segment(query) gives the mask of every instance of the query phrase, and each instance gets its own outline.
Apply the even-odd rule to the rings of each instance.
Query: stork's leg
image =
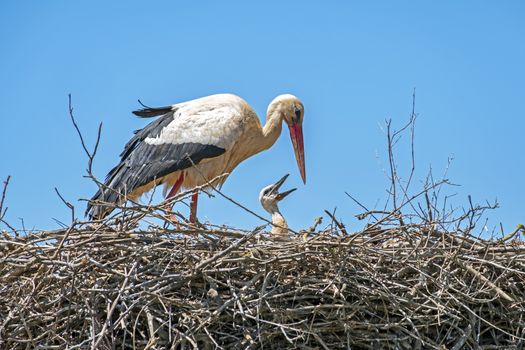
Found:
[[[197,212],[198,194],[198,190],[195,190],[195,191],[192,195],[190,207],[190,223],[195,224],[197,221],[197,215],[196,217]]]
[[[176,195],[180,189],[184,180],[184,173],[182,172],[172,188],[166,197],[166,199],[168,199]]]
[[[182,184],[184,180],[184,173],[182,172],[172,188],[169,192],[166,197],[166,200],[171,198],[175,196],[179,191],[182,186]],[[169,214],[168,213],[167,218],[174,222],[178,222],[178,220],[174,214]]]

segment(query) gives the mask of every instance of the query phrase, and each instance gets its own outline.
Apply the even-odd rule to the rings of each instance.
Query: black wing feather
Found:
[[[197,164],[204,159],[219,156],[226,151],[222,148],[211,145],[206,145],[195,143],[150,145],[142,142],[137,148],[136,152],[132,153],[129,159],[125,161],[124,171],[121,170],[122,178],[117,182],[126,184],[128,192],[134,189],[147,184],[156,179],[159,179],[173,172],[191,167],[193,164]]]
[[[128,141],[120,155],[121,159],[120,163],[108,172],[104,186],[110,189],[98,190],[91,200],[99,200],[110,203],[118,203],[121,199],[121,194],[128,193],[155,180],[163,177],[173,172],[191,167],[193,164],[197,164],[204,159],[216,157],[224,153],[225,149],[212,145],[193,143],[176,144],[166,143],[154,145],[143,142],[146,137],[156,138],[161,132],[173,119],[175,114],[171,111],[139,130],[135,131],[135,135]],[[88,203],[86,214],[93,218],[103,218],[112,210]]]
[[[147,126],[141,129],[134,131],[134,135],[126,144],[123,151],[120,155],[122,161],[126,159],[129,155],[132,150],[147,137],[151,137],[153,138],[159,136],[163,128],[173,121],[174,117],[174,111],[171,111],[147,125]]]

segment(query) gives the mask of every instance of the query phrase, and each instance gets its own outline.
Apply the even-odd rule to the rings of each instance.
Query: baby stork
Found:
[[[275,183],[266,187],[261,190],[259,197],[261,204],[266,211],[272,215],[272,226],[271,235],[280,238],[288,238],[288,226],[278,207],[278,203],[290,193],[296,190],[296,188],[279,193],[279,189],[290,174],[287,174]]]

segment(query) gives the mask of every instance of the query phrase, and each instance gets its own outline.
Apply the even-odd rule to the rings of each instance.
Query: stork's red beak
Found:
[[[302,124],[298,123],[289,125],[290,135],[293,145],[298,167],[302,178],[303,182],[306,183],[306,181],[304,151],[303,139]]]

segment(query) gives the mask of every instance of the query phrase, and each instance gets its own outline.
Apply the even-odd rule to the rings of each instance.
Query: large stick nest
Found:
[[[280,349],[284,348],[323,349],[347,348],[432,349],[515,349],[525,347],[525,247],[517,241],[487,241],[452,232],[441,232],[431,225],[400,225],[388,228],[372,225],[363,231],[351,234],[338,234],[333,230],[299,234],[286,241],[273,240],[259,229],[249,232],[226,229],[138,229],[119,224],[83,224],[52,232],[42,232],[18,237],[5,233],[0,241],[0,349],[74,349],[251,348]]]

